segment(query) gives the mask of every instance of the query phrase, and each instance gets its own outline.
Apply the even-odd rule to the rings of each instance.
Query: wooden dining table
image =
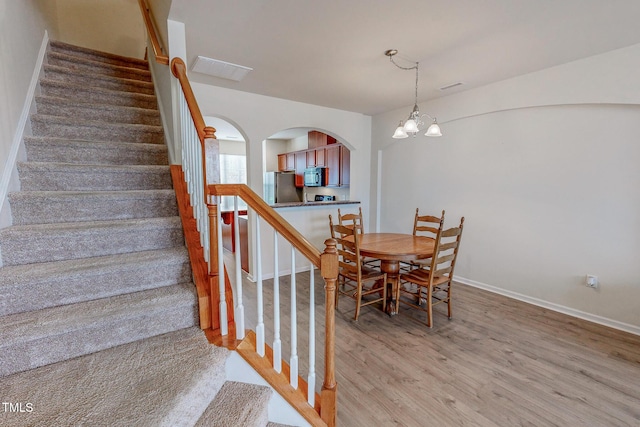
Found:
[[[435,240],[431,238],[423,236],[415,236],[411,234],[393,233],[367,233],[359,235],[359,242],[360,254],[363,256],[380,259],[380,269],[387,274],[387,282],[392,284],[392,294],[391,303],[387,305],[389,314],[394,316],[398,311],[399,301],[399,283],[400,261],[406,262],[420,259],[429,258],[433,255],[435,244]]]

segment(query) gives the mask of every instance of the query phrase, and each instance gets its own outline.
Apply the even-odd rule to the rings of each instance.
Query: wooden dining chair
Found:
[[[417,290],[410,290],[402,286],[398,287],[396,298],[402,303],[427,312],[427,324],[431,328],[433,324],[433,306],[440,303],[447,303],[448,319],[452,318],[451,299],[451,288],[455,265],[463,230],[464,218],[463,216],[458,227],[438,231],[435,240],[435,247],[429,268],[418,268],[400,275],[401,282],[408,282],[416,285]],[[401,294],[408,294],[409,298],[400,298]]]
[[[414,220],[413,233],[414,236],[423,236],[435,239],[438,232],[442,230],[444,224],[445,212],[443,209],[440,217],[429,215],[419,215],[419,208],[416,208]],[[426,259],[414,260],[405,263],[401,263],[401,271],[406,272],[416,268],[429,268],[431,262],[431,258],[424,258]]]
[[[357,229],[338,224],[332,226],[332,236],[337,242],[339,261],[339,281],[335,303],[337,308],[340,295],[346,295],[356,301],[354,320],[358,320],[361,307],[380,302],[384,311],[387,297],[385,285],[380,289],[373,286],[375,282],[387,283],[387,275],[379,270],[363,265],[359,247],[359,238],[361,234]],[[365,284],[369,282],[373,283],[369,288],[365,288]],[[332,220],[330,215],[330,224]]]
[[[340,209],[338,209],[338,223],[349,228],[356,228],[360,230],[360,232],[364,234],[364,223],[362,211],[361,207],[358,208],[358,213],[349,213],[342,215]],[[363,257],[362,260],[364,264],[372,267],[379,266],[380,261],[378,259],[370,257]]]
[[[343,215],[338,207],[338,224],[350,228],[354,227],[359,229],[364,234],[364,223],[363,219],[362,210],[360,206],[358,209],[358,213],[348,213]]]

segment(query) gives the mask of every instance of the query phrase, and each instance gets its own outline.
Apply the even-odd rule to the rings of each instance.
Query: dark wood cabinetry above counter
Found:
[[[293,152],[278,154],[278,171],[296,171],[296,184],[304,182],[303,176],[305,168],[320,166],[328,168],[328,181],[327,186],[337,187],[350,185],[350,150],[340,143],[337,143],[335,138],[317,131],[309,131],[309,149]]]

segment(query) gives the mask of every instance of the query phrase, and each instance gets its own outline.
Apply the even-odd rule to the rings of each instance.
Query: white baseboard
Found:
[[[45,30],[43,38],[26,96],[22,111],[7,160],[0,181],[0,211],[2,211],[5,202],[10,188],[12,174],[15,169],[19,151],[22,143],[27,122],[29,118],[31,105],[34,98],[40,75],[43,65],[49,41],[48,32]]]
[[[589,313],[529,296],[500,288],[454,275],[454,280],[460,283],[488,291],[544,308],[584,320],[588,321],[640,336],[640,327]]]

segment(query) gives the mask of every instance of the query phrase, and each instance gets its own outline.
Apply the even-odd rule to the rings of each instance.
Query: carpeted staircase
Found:
[[[13,226],[0,230],[0,402],[0,426],[42,425],[177,426],[267,426],[267,404],[272,390],[252,385],[224,381],[227,350],[210,345],[197,325],[196,297],[170,175],[167,153],[154,90],[146,61],[117,56],[51,41],[31,121],[32,135],[24,138],[26,161],[17,165],[22,191],[9,194]]]

